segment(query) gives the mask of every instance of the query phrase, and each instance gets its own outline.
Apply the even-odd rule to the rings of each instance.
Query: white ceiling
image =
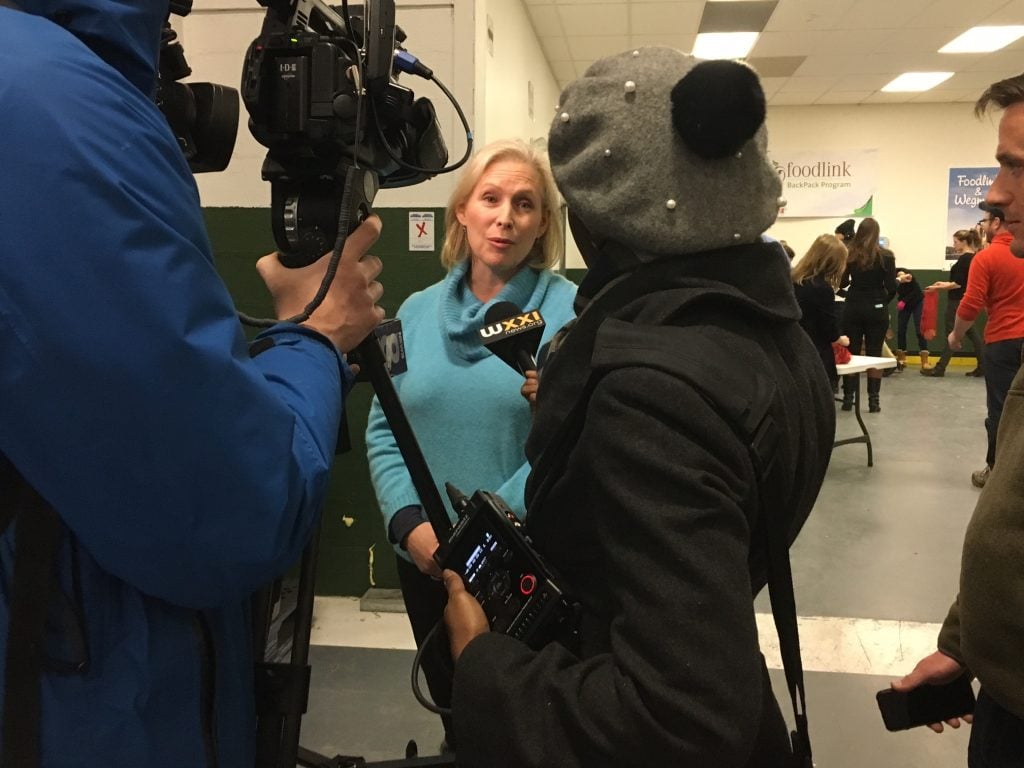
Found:
[[[1024,71],[1024,38],[997,52],[985,54],[939,54],[938,49],[972,26],[1013,24],[1024,25],[1024,0],[780,0],[749,57],[756,69],[760,58],[763,83],[770,105],[791,105],[917,102],[973,102],[990,83]],[[686,51],[692,49],[706,0],[522,0],[560,88],[581,75],[594,59],[642,45],[667,45]],[[879,89],[899,74],[909,71],[951,71],[957,74],[935,88],[922,93],[883,93]],[[790,69],[797,62],[773,57],[805,57],[790,76],[770,76],[774,68]]]

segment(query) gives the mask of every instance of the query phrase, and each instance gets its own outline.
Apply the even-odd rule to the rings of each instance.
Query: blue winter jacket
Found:
[[[57,511],[66,529],[57,560],[62,590],[80,605],[90,662],[83,674],[43,677],[43,746],[45,766],[178,768],[252,766],[254,746],[253,670],[246,597],[296,562],[315,522],[335,446],[342,388],[352,375],[327,340],[303,328],[281,324],[267,332],[276,345],[252,360],[229,296],[213,266],[196,187],[162,114],[153,103],[159,32],[167,11],[167,0],[17,0],[24,12],[0,7],[0,414],[0,450]],[[5,658],[14,541],[9,529],[0,540],[0,680]],[[60,650],[62,638],[49,636],[46,648]]]

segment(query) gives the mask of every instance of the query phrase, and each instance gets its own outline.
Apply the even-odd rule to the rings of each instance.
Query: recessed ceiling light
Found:
[[[953,76],[954,72],[908,72],[897,77],[880,90],[887,92],[920,92],[929,90]]]
[[[977,26],[970,29],[939,49],[939,53],[979,53],[996,51],[1012,43],[1024,35],[1024,26],[1016,25],[1012,26]]]
[[[758,39],[759,33],[755,32],[733,32],[731,33],[702,33],[697,35],[692,53],[695,57],[705,59],[736,59],[746,57]]]

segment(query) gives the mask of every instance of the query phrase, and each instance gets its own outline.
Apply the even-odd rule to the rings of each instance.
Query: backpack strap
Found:
[[[646,327],[607,317],[597,331],[591,363],[592,372],[574,406],[537,462],[536,470],[542,477],[530,505],[538,505],[563,473],[573,444],[579,439],[591,395],[601,378],[612,370],[628,367],[646,367],[661,370],[687,382],[720,414],[746,446],[756,475],[763,541],[750,543],[752,547],[761,546],[766,556],[768,588],[797,730],[791,734],[794,755],[800,768],[812,767],[796,609],[789,556],[788,525],[780,490],[786,482],[777,455],[780,431],[770,412],[778,388],[770,378],[751,367],[741,369],[734,364],[735,350],[727,351],[695,328],[684,326]],[[751,353],[758,354],[758,346],[740,339],[738,344],[749,344]]]
[[[0,519],[4,531],[14,522],[15,556],[10,597],[6,657],[2,733],[3,739],[0,768],[35,768],[41,764],[41,675],[45,662],[45,645],[43,641],[52,583],[53,565],[61,538],[61,522],[54,509],[25,480],[9,460],[0,453],[0,497],[3,501]]]

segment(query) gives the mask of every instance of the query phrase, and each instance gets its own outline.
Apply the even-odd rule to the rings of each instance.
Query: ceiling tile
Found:
[[[797,31],[845,29],[844,19],[848,10],[857,0],[833,0],[827,3],[820,0],[782,0],[766,26],[764,31]]]
[[[614,4],[604,5],[598,10],[593,7],[581,6],[558,6],[557,9],[567,35],[572,36],[627,34],[627,29],[629,16],[627,4],[619,2]]]
[[[998,24],[1024,24],[1024,0],[1013,0],[992,12],[982,20],[974,23],[987,25]]]
[[[568,46],[567,41],[565,37],[553,37],[549,38],[541,38],[540,42],[546,57],[549,61],[564,61],[572,59]]]
[[[802,94],[807,94],[816,98],[826,92],[835,84],[836,78],[832,77],[790,77],[777,92],[777,95]]]
[[[821,96],[816,100],[815,104],[855,104],[863,102],[875,92],[874,90],[850,91],[839,91],[832,89]]]
[[[769,104],[775,106],[811,105],[815,99],[815,94],[805,93],[784,93],[778,92],[770,99]]]
[[[657,3],[644,2],[629,4],[629,32],[634,35],[673,33],[678,34],[695,30],[700,21],[703,2],[687,2]]]
[[[765,95],[769,98],[780,89],[787,79],[783,77],[761,77],[760,79]]]
[[[842,27],[851,30],[880,29],[893,29],[903,27],[924,12],[934,0],[856,0],[844,15]]]
[[[578,77],[576,66],[572,61],[552,61],[550,65],[553,73],[560,82],[570,82]]]
[[[630,47],[627,35],[613,35],[608,36],[568,37],[568,43],[572,58],[578,62],[585,60],[588,64],[599,58],[610,55],[620,53]]]
[[[553,6],[533,6],[528,9],[528,11],[535,34],[539,37],[546,37],[564,34],[561,22],[557,9]]]
[[[766,77],[789,77],[795,74],[803,63],[806,57],[802,56],[778,56],[776,57],[747,57],[746,62],[758,72],[762,79]]]
[[[691,52],[695,41],[696,33],[684,34],[678,34],[663,33],[659,34],[638,35],[636,34],[631,35],[629,45],[634,47],[655,46],[668,46],[686,52]]]
[[[701,33],[748,32],[761,32],[778,5],[777,0],[740,0],[731,2],[711,2],[705,3],[698,30]]]
[[[872,93],[879,90],[893,78],[892,73],[872,73],[870,74],[850,74],[841,76],[833,87],[832,92],[863,92]]]
[[[916,95],[910,100],[915,103],[946,103],[961,100],[973,102],[981,95],[981,91],[972,89],[961,89],[950,91],[939,91],[934,89]],[[969,111],[965,109],[965,113]]]
[[[967,2],[963,0],[933,0],[924,11],[911,21],[915,26],[930,27],[958,27],[958,34],[973,26],[983,24],[986,17],[1007,3],[1007,0],[971,0]]]
[[[969,26],[984,23],[1024,23],[1024,0],[779,0],[749,58],[755,63],[761,58],[766,93],[790,103],[858,103],[870,99],[881,104],[912,101],[918,94],[878,94],[879,88],[905,71],[955,71],[954,77],[930,92],[928,99],[962,101],[965,91],[979,91],[990,83],[1024,70],[1024,39],[992,54],[944,55],[936,50]],[[571,81],[598,57],[645,45],[664,45],[691,51],[706,0],[523,0],[548,60],[561,83]],[[784,69],[780,60],[774,69],[764,59],[787,58],[790,70]],[[813,82],[828,82],[814,99]],[[792,70],[796,83],[780,76]],[[797,57],[806,57],[802,65],[792,69]]]

